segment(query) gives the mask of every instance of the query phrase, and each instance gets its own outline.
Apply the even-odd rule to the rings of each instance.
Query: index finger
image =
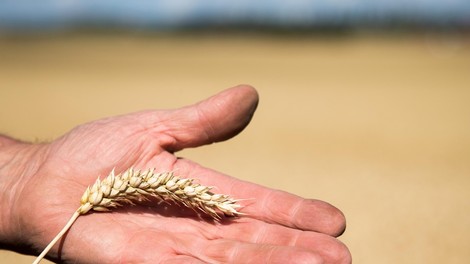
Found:
[[[239,200],[243,207],[240,211],[250,217],[270,223],[274,223],[297,229],[319,232],[333,236],[339,236],[344,232],[346,225],[346,221],[342,212],[332,205],[322,201],[313,199],[305,199],[296,195],[279,190],[272,189],[256,184],[234,178],[201,166],[189,160],[183,159],[178,159],[174,167],[181,176],[198,179],[205,185],[209,185],[216,186],[218,192],[230,195]]]

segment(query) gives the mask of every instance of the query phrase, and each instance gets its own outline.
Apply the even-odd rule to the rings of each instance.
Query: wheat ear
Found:
[[[236,210],[241,207],[235,199],[230,198],[228,195],[211,193],[212,187],[202,185],[195,183],[193,179],[181,178],[177,176],[172,172],[155,173],[153,168],[145,171],[135,170],[131,168],[121,174],[115,175],[114,170],[103,180],[97,179],[92,186],[87,188],[81,198],[80,203],[81,204],[64,227],[36,259],[33,264],[39,263],[58,240],[64,235],[79,216],[87,213],[91,210],[100,211],[108,211],[112,208],[145,200],[149,197],[156,197],[164,201],[173,201],[184,205],[189,208],[202,212],[217,220],[221,219],[220,213],[229,216],[236,216],[242,214]]]

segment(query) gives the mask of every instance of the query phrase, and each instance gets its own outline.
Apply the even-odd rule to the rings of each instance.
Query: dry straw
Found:
[[[216,220],[220,219],[220,213],[229,216],[236,216],[242,214],[237,211],[240,206],[237,201],[224,194],[215,194],[211,192],[211,187],[209,187],[195,183],[193,179],[181,178],[177,176],[172,172],[155,173],[154,169],[143,171],[135,170],[131,168],[123,173],[115,176],[114,169],[102,182],[98,179],[92,186],[87,188],[80,200],[81,205],[63,228],[36,259],[33,264],[39,263],[53,246],[67,231],[79,216],[85,214],[91,210],[100,211],[108,211],[113,208],[126,204],[132,204],[146,200],[150,197],[156,197],[164,201],[173,201],[184,205],[189,208],[202,212],[210,216]]]

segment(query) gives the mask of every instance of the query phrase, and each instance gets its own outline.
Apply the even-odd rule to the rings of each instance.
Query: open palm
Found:
[[[350,256],[346,247],[334,237],[344,232],[345,221],[341,212],[325,202],[305,199],[280,191],[273,190],[212,171],[188,160],[177,158],[173,153],[188,147],[195,147],[227,139],[237,134],[248,124],[257,105],[258,97],[254,89],[247,86],[240,86],[225,91],[195,105],[175,110],[159,111],[147,111],[95,121],[78,127],[62,137],[44,146],[41,162],[35,175],[29,178],[21,192],[18,209],[23,229],[22,233],[36,250],[40,251],[55,236],[79,205],[79,200],[86,187],[92,184],[98,176],[103,178],[113,169],[120,172],[132,167],[140,169],[154,168],[158,171],[175,171],[182,177],[193,178],[204,185],[217,186],[217,192],[229,194],[236,198],[248,198],[241,212],[247,215],[218,222],[202,219],[189,210],[177,205],[151,204],[123,207],[108,213],[91,213],[80,217],[60,242],[53,248],[48,257],[61,262],[84,263],[350,263]]]

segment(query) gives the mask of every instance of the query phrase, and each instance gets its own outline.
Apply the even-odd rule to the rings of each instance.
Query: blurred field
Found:
[[[237,177],[304,196],[326,200],[343,210],[348,220],[348,229],[341,239],[350,247],[355,263],[373,264],[418,263],[470,263],[470,86],[470,38],[460,35],[354,36],[322,37],[318,36],[230,35],[195,35],[83,34],[66,34],[52,37],[0,38],[0,133],[31,141],[52,140],[79,124],[103,117],[152,108],[174,108],[195,102],[233,85],[245,82],[256,87],[262,99],[252,124],[234,140],[180,153],[205,165]],[[1,263],[31,263],[32,258],[1,251]]]

